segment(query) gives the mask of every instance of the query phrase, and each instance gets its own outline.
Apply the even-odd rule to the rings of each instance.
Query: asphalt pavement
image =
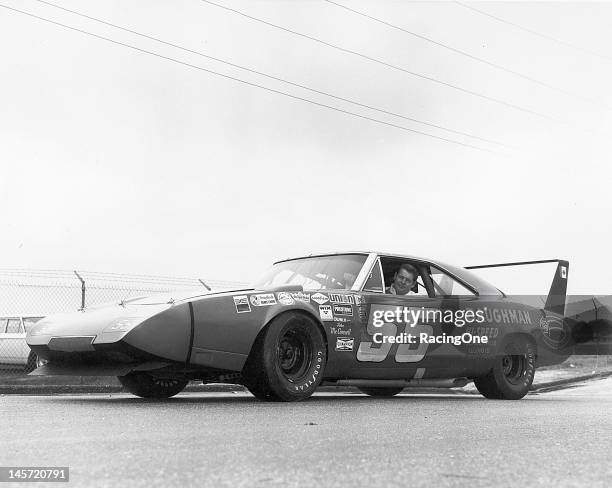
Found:
[[[166,401],[143,400],[122,393],[106,394],[35,396],[6,395],[0,397],[0,466],[70,466],[70,486],[309,486],[335,487],[344,486],[610,486],[612,475],[612,377],[553,392],[532,394],[520,401],[493,401],[474,395],[402,395],[384,400],[349,393],[321,393],[302,403],[263,403],[244,392],[212,393],[185,393]]]

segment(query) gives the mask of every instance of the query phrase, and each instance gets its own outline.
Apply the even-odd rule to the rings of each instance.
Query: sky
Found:
[[[0,0],[0,43],[3,59],[0,80],[0,223],[0,268],[67,269],[191,277],[246,282],[253,280],[275,260],[313,253],[353,250],[378,250],[418,256],[464,265],[556,258],[570,260],[570,293],[612,293],[609,259],[612,158],[612,3],[568,2],[458,2],[337,1],[368,17],[326,1],[244,1],[232,0],[126,1],[54,0],[55,5],[186,48],[181,49],[88,19],[35,0]],[[490,281],[513,293],[547,292],[551,274],[506,269]],[[115,43],[11,10],[6,6],[109,39]]]

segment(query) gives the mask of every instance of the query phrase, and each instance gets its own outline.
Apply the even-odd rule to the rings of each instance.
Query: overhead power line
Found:
[[[326,2],[373,21],[403,32],[419,39],[450,51],[504,72],[513,75],[540,86],[591,104],[596,105],[601,108],[609,108],[601,101],[592,99],[566,90],[552,85],[534,78],[530,76],[471,54],[467,52],[453,47],[409,30],[381,19],[339,3],[332,0],[323,0]]]
[[[483,99],[526,113],[558,123],[568,125],[574,125],[567,122],[545,114],[493,97],[443,81],[433,77],[412,71],[407,69],[367,55],[323,40],[273,23],[250,15],[239,10],[216,3],[210,0],[199,0],[202,2],[225,10],[248,19],[271,27],[321,44],[342,52],[350,54],[387,67],[431,82],[443,86]]]
[[[151,40],[155,41],[168,46],[218,62],[277,81],[315,93],[349,103],[358,106],[420,124],[478,140],[488,143],[508,148],[508,146],[500,142],[482,137],[472,134],[414,118],[409,116],[373,106],[317,89],[260,71],[230,62],[226,60],[206,54],[201,51],[197,51],[153,36],[141,33],[129,28],[122,26],[73,10],[64,7],[45,0],[34,0],[38,2],[108,26]]]
[[[590,55],[611,61],[612,58],[582,47],[554,37],[549,35],[538,32],[494,15],[467,4],[459,1],[453,2],[460,6],[473,11],[502,23],[513,27],[533,35],[559,44]]]
[[[405,131],[453,144],[474,149],[481,151],[494,153],[494,151],[458,141],[438,136],[392,123],[325,104],[251,82],[235,77],[214,71],[167,56],[119,41],[96,34],[49,19],[2,4],[0,4],[0,7],[67,29],[137,51],[204,72],[235,81],[239,83],[260,89],[296,100],[302,101],[308,103],[334,111]]]

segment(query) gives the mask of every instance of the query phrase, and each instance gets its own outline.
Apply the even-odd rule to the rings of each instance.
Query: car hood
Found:
[[[188,301],[214,295],[219,295],[253,291],[252,288],[244,289],[208,291],[199,288],[194,290],[184,290],[172,292],[156,294],[150,296],[136,297],[124,300],[119,304],[124,305],[151,305],[172,304],[177,302]]]
[[[27,343],[32,345],[46,343],[45,337],[54,336],[83,336],[94,337],[101,333],[104,329],[118,320],[130,320],[136,325],[153,316],[171,307],[169,304],[161,304],[142,307],[144,306],[116,305],[100,307],[71,312],[54,314],[48,316],[38,322],[28,331],[26,339]]]

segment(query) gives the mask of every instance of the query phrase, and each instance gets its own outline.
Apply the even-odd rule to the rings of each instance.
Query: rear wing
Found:
[[[466,266],[465,269],[478,269],[500,267],[552,263],[558,263],[546,301],[544,308],[546,310],[561,315],[565,315],[565,309],[567,289],[567,283],[569,268],[569,263],[567,260],[553,259],[548,260],[530,261],[492,264],[471,266]]]

